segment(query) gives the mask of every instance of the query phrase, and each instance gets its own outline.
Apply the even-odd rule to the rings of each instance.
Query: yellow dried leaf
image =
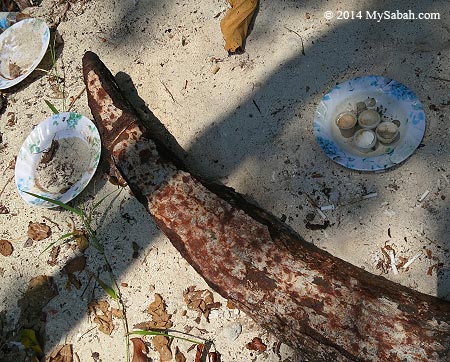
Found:
[[[227,12],[221,22],[221,28],[225,42],[225,50],[229,52],[235,52],[240,49],[243,49],[243,44],[248,33],[248,29],[251,22],[259,0],[229,0],[231,7]]]

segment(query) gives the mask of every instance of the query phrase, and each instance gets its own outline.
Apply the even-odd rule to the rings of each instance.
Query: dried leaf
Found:
[[[51,259],[47,260],[47,264],[48,264],[51,266],[55,266],[57,263],[57,259],[60,252],[60,246],[53,246],[50,253],[50,258]]]
[[[6,126],[12,127],[13,126],[16,124],[16,116],[14,112],[9,112],[5,115],[7,116],[7,121]]]
[[[433,274],[433,270],[435,269],[437,270],[439,266],[439,263],[437,263],[432,265],[428,268],[427,275],[432,276]]]
[[[60,345],[56,347],[46,359],[46,362],[73,362],[73,349],[71,344],[68,344],[64,345]]]
[[[5,206],[2,204],[0,204],[0,214],[9,214],[9,209]]]
[[[225,42],[225,50],[229,52],[235,52],[240,49],[243,49],[243,44],[248,33],[248,29],[251,22],[259,0],[229,0],[231,7],[227,12],[221,22],[221,28]]]
[[[152,319],[151,321],[144,322],[136,324],[133,328],[146,330],[157,329],[166,329],[171,328],[173,324],[170,319],[171,315],[167,313],[166,308],[164,301],[159,293],[155,293],[155,301],[150,304],[146,312],[151,315]]]
[[[133,355],[132,362],[147,362],[147,355],[148,351],[147,347],[144,343],[140,338],[131,338],[131,342],[133,343]]]
[[[15,168],[16,162],[16,158],[17,158],[16,156],[13,160],[12,159],[8,165],[7,169],[11,169],[14,170]]]
[[[75,229],[74,230],[72,233],[75,239],[78,249],[82,252],[88,248],[89,244],[87,236],[87,232],[85,230],[81,230]]]
[[[175,362],[186,362],[186,359],[183,353],[179,350],[178,345],[175,350]]]
[[[116,308],[112,308],[111,310],[112,312],[112,316],[116,318],[123,318],[124,316],[124,314],[122,310]]]
[[[73,286],[77,289],[80,289],[82,284],[81,283],[79,279],[73,274],[68,274],[68,278],[65,286],[67,290],[71,290],[71,286]]]
[[[44,239],[50,236],[51,232],[50,227],[48,226],[44,223],[36,223],[30,222],[28,226],[28,230],[27,233],[28,237],[36,241],[39,241]]]
[[[266,351],[267,347],[262,341],[261,338],[257,337],[254,337],[251,342],[247,343],[246,346],[247,349],[257,351],[262,352]]]
[[[83,255],[74,258],[68,261],[63,269],[67,274],[71,274],[82,271],[85,268],[86,264],[86,257]]]
[[[39,163],[42,164],[46,164],[50,162],[53,159],[56,152],[59,147],[59,143],[58,141],[53,139],[49,148],[42,152],[42,155]]]
[[[12,244],[7,240],[2,239],[1,241],[0,239],[0,254],[2,254],[4,256],[10,256],[14,250]]]
[[[9,66],[9,74],[11,78],[9,79],[14,79],[20,76],[24,71],[21,67],[14,63],[10,63]]]
[[[95,301],[89,304],[89,311],[95,315],[94,322],[98,324],[99,331],[109,335],[113,332],[114,326],[112,320],[112,311],[109,310],[109,303],[106,301]]]
[[[167,362],[172,360],[172,353],[169,347],[169,342],[170,342],[168,338],[164,336],[156,336],[152,338],[152,343],[156,351],[159,353],[161,362]]]
[[[212,292],[208,290],[195,290],[196,288],[195,286],[191,286],[183,292],[183,296],[186,304],[189,309],[197,311],[199,314],[196,320],[199,324],[201,314],[203,314],[209,323],[208,317],[211,309],[219,308],[221,304],[214,303],[214,300]]]

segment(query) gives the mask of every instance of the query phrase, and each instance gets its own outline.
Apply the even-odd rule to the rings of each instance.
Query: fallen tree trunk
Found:
[[[152,215],[157,224],[183,256],[207,282],[214,289],[224,297],[230,299],[257,322],[300,352],[306,361],[450,361],[450,303],[412,290],[354,266],[305,241],[278,219],[249,202],[230,188],[205,182],[186,171],[182,163],[145,129],[136,112],[123,96],[112,75],[95,54],[88,51],[83,58],[83,69],[89,104],[111,162],[128,184],[134,194]]]

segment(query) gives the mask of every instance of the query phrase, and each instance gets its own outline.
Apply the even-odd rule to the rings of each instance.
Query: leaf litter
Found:
[[[51,230],[49,226],[44,223],[40,223],[30,222],[28,226],[28,230],[27,233],[28,237],[35,241],[39,241],[48,238],[51,234]]]
[[[144,342],[139,338],[131,338],[130,341],[132,342],[133,346],[133,353],[132,362],[147,362],[147,357],[148,349]]]
[[[108,335],[112,335],[111,334],[114,328],[112,317],[112,310],[110,310],[110,306],[108,302],[104,300],[94,301],[90,303],[88,308],[89,312],[95,315],[94,320],[93,320],[98,326],[99,331]]]
[[[165,303],[161,295],[155,292],[154,301],[148,306],[147,312],[151,317],[151,321],[142,322],[135,325],[134,326],[135,329],[150,330],[165,330],[172,327],[173,323],[170,319],[171,315],[167,313]]]
[[[194,320],[198,323],[200,323],[201,316],[203,315],[209,323],[209,314],[212,309],[217,309],[220,307],[220,303],[214,303],[214,298],[212,292],[208,290],[196,290],[196,286],[190,286],[183,292],[183,296],[186,304],[189,309],[193,310],[198,312],[198,317]]]
[[[12,244],[7,240],[4,239],[0,240],[0,254],[1,254],[6,257],[6,256],[10,256],[13,252],[13,249],[14,251]]]

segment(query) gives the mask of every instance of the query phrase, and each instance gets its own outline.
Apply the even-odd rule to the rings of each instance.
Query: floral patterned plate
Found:
[[[70,112],[60,113],[48,118],[38,125],[28,136],[19,150],[15,168],[15,175],[16,185],[19,193],[24,200],[31,205],[48,208],[56,207],[51,203],[25,193],[25,191],[37,194],[66,203],[74,198],[86,187],[93,176],[98,165],[101,153],[101,142],[99,133],[93,122],[87,118],[79,114]],[[88,154],[89,158],[84,164],[89,165],[83,173],[81,178],[71,186],[68,190],[63,193],[54,193],[44,192],[37,183],[36,176],[37,170],[42,158],[49,151],[53,140],[69,139],[75,137],[81,139],[89,150]]]
[[[339,164],[351,169],[366,171],[384,170],[400,163],[408,158],[418,147],[424,135],[426,123],[423,107],[415,94],[404,85],[394,80],[380,76],[366,76],[353,79],[340,84],[329,91],[322,99],[316,111],[313,126],[317,141],[328,157]],[[400,137],[390,145],[379,144],[374,151],[367,153],[361,153],[355,147],[351,138],[343,138],[335,123],[336,117],[341,113],[347,111],[354,111],[356,103],[367,100],[369,98],[375,98],[378,111],[382,114],[383,121],[391,121],[396,120],[400,121]]]
[[[43,20],[37,19],[25,19],[16,23],[0,34],[0,89],[5,89],[17,84],[27,77],[38,65],[46,53],[50,38],[50,32],[48,26]]]

